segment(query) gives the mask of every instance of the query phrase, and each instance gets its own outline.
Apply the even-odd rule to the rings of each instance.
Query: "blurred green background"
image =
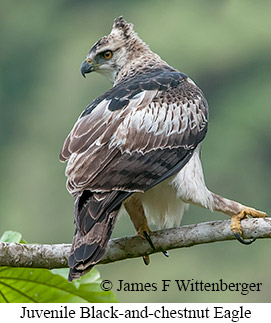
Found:
[[[114,18],[123,15],[126,20],[133,23],[139,35],[151,48],[170,64],[189,75],[203,90],[208,100],[210,108],[209,132],[203,146],[203,162],[206,180],[209,188],[217,193],[270,213],[270,195],[271,180],[270,167],[271,151],[270,147],[271,39],[271,2],[247,0],[161,1],[94,1],[48,0],[2,1],[0,15],[1,58],[0,62],[1,138],[0,227],[2,232],[9,229],[20,231],[28,242],[45,243],[70,243],[73,235],[73,199],[65,190],[64,166],[57,159],[64,140],[78,116],[88,103],[111,87],[110,83],[100,75],[90,74],[85,81],[80,74],[80,64],[91,47],[99,38],[110,32]],[[168,259],[161,254],[151,256],[151,264],[147,268],[139,258],[97,267],[103,278],[113,280],[113,290],[122,302],[271,302],[271,281],[270,277],[271,257],[269,240],[259,240],[251,246],[244,246],[235,241],[218,243],[171,251]],[[162,279],[198,279],[207,282],[216,282],[221,278],[227,282],[263,282],[262,291],[243,296],[236,292],[227,293],[179,292],[173,287],[166,292],[116,292],[118,280],[156,283],[160,289]],[[228,218],[222,214],[214,213],[191,206],[183,219],[184,224]],[[134,233],[131,221],[123,216],[117,223],[113,236],[126,236]]]

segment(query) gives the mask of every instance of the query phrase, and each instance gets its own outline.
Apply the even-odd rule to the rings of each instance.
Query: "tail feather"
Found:
[[[89,271],[94,265],[100,261],[104,254],[115,224],[120,205],[113,210],[108,210],[108,200],[112,199],[112,193],[84,193],[85,191],[81,195],[76,198],[75,205],[75,217],[76,229],[73,241],[70,255],[68,263],[70,268],[69,279],[70,281],[79,277]]]

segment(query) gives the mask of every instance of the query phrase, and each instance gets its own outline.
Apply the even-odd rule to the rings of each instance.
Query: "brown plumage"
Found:
[[[168,65],[141,40],[133,30],[133,26],[120,17],[114,21],[113,29],[109,35],[102,38],[92,47],[81,67],[82,75],[95,71],[105,75],[114,83],[111,89],[88,105],[75,124],[65,142],[59,160],[68,162],[66,170],[68,191],[75,197],[75,219],[76,229],[69,261],[70,271],[70,280],[81,276],[100,260],[104,253],[120,209],[124,205],[130,216],[138,233],[145,237],[150,233],[145,216],[154,220],[158,226],[179,224],[186,203],[191,203],[225,212],[222,204],[230,201],[216,198],[205,186],[199,157],[199,145],[206,135],[208,119],[208,105],[201,90],[184,74]],[[230,212],[236,214],[242,210],[242,204],[232,202],[231,206],[226,205]],[[165,199],[164,205],[157,210],[150,210],[156,199]],[[169,186],[173,195],[171,203],[163,193]],[[195,180],[192,186],[191,181],[192,172]],[[135,207],[138,211],[132,212]]]

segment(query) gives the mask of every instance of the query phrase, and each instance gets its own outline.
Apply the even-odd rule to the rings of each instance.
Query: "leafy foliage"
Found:
[[[0,302],[12,303],[19,302],[25,303],[30,302],[37,302],[41,303],[53,302],[57,303],[62,302],[115,302],[116,299],[113,293],[109,291],[101,291],[100,284],[100,276],[97,270],[94,269],[84,277],[82,284],[80,281],[70,283],[61,275],[46,269],[34,268],[18,268],[2,267],[0,270]],[[66,269],[66,273],[68,273],[68,269]]]
[[[0,267],[0,302],[11,303],[19,302],[22,303],[33,302],[44,303],[51,302],[49,303],[70,302],[116,302],[117,300],[114,294],[109,291],[102,291],[100,287],[100,274],[96,269],[92,269],[89,273],[82,278],[69,283],[67,279],[68,273],[68,268],[51,270],[36,268],[22,268]],[[11,231],[7,231],[1,236],[1,241],[10,242],[18,242],[23,241],[20,233]]]
[[[26,243],[26,241],[22,239],[22,234],[18,232],[9,230],[10,231],[5,231],[2,236],[1,235],[0,241],[7,242],[13,242],[22,243]]]

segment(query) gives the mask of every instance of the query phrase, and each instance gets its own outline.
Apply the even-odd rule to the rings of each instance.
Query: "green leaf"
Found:
[[[22,243],[26,243],[26,241],[22,239],[22,234],[18,232],[9,230],[10,231],[5,231],[2,236],[1,235],[0,241],[5,242],[11,242]]]
[[[81,285],[95,283],[95,282],[100,284],[101,282],[100,274],[98,270],[95,268],[92,269],[92,270],[83,276],[79,279],[77,279],[73,280],[73,284],[78,288]],[[55,268],[57,269],[52,269],[51,272],[60,275],[66,279],[68,279],[69,269],[70,268]]]
[[[57,274],[65,278],[66,279],[68,279],[69,268],[54,268],[56,269],[51,269],[50,271],[55,274]]]
[[[65,302],[116,302],[117,300],[114,294],[110,291],[102,291],[100,287],[100,276],[96,269],[92,272],[88,273],[86,278],[82,279],[82,284],[80,284],[80,280],[70,283],[63,277],[64,273],[64,270],[60,271],[60,274],[56,274],[57,270],[52,271],[45,269],[33,268],[22,268],[0,267],[0,302],[12,303],[23,302],[21,303],[32,302],[39,302],[46,303],[50,302],[54,303]]]
[[[12,231],[5,231],[2,236],[1,235],[0,241],[5,242],[15,242],[19,243],[22,237],[22,234],[18,232]]]

